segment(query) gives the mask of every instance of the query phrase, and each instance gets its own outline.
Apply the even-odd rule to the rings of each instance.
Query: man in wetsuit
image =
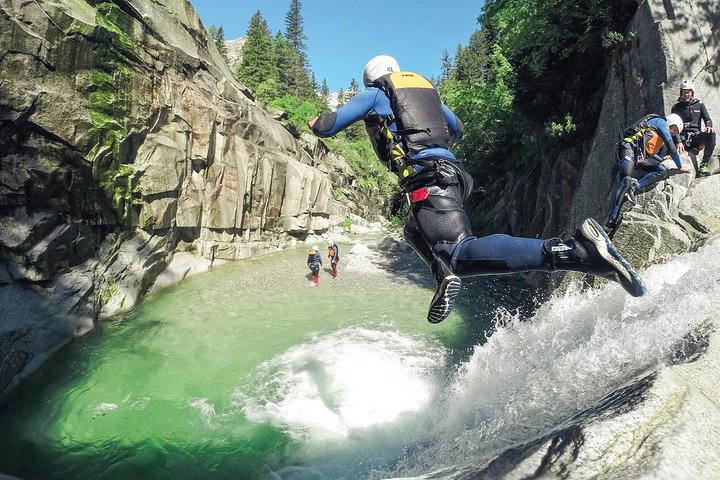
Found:
[[[667,167],[662,163],[665,155],[669,156],[674,162],[679,173],[690,173],[690,168],[683,165],[673,139],[683,131],[683,120],[676,114],[671,114],[665,119],[655,115],[647,115],[633,124],[638,126],[633,132],[626,132],[627,135],[618,146],[618,169],[620,180],[614,194],[608,221],[605,230],[612,236],[619,226],[622,220],[622,208],[626,200],[634,205],[636,201],[635,195],[649,191],[659,182],[665,179],[669,174]]]
[[[529,271],[545,271],[566,270],[585,272],[606,277],[618,282],[633,296],[642,296],[645,290],[641,280],[615,249],[599,225],[592,219],[585,220],[572,238],[567,240],[522,238],[496,234],[480,238],[473,236],[463,203],[472,190],[472,180],[448,148],[460,139],[464,131],[463,124],[440,99],[436,90],[428,80],[417,73],[400,71],[397,61],[389,56],[381,55],[370,60],[364,70],[363,81],[366,88],[337,110],[314,119],[308,123],[314,134],[320,137],[329,137],[359,120],[363,119],[377,155],[396,173],[411,205],[412,216],[404,230],[406,240],[429,266],[437,282],[437,288],[426,317],[431,324],[441,322],[450,314],[461,291],[461,278]]]
[[[707,176],[711,174],[708,165],[716,145],[716,134],[714,130],[712,121],[704,104],[695,97],[695,87],[693,82],[685,79],[680,86],[680,96],[671,109],[672,113],[679,115],[684,123],[684,128],[681,133],[675,136],[676,149],[681,153],[687,149],[696,153],[703,152],[703,157],[697,172],[697,176]]]

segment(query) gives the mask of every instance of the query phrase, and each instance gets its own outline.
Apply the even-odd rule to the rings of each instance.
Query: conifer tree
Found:
[[[324,106],[323,111],[325,112],[329,110],[330,96],[330,91],[329,86],[326,79],[324,77],[319,90],[319,95],[321,99]]]
[[[360,88],[358,83],[355,78],[352,78],[349,88],[348,92],[350,93],[351,92],[350,98],[359,92]]]
[[[246,35],[247,39],[243,49],[243,58],[237,69],[236,75],[241,82],[253,91],[257,91],[264,82],[266,87],[272,83],[278,84],[279,76],[275,61],[272,40],[267,23],[258,10],[251,19]]]
[[[286,15],[285,23],[286,27],[285,38],[291,48],[285,53],[288,55],[285,62],[287,70],[280,69],[281,74],[285,72],[285,78],[284,82],[288,88],[288,93],[301,98],[312,99],[316,97],[316,91],[307,68],[307,62],[306,47],[304,41],[306,38],[303,31],[301,11],[302,3],[298,0],[291,0],[290,7]]]
[[[448,51],[444,49],[441,60],[442,63],[441,68],[441,72],[439,82],[441,83],[450,78],[451,73],[453,68],[453,62]]]
[[[209,31],[211,38],[215,44],[219,52],[223,59],[227,62],[228,60],[228,52],[226,44],[225,46],[224,31],[223,26],[217,27],[214,25],[209,26]]]
[[[304,42],[307,38],[304,34],[303,21],[301,14],[301,9],[302,5],[300,0],[291,0],[290,6],[285,18],[285,25],[286,27],[285,36],[288,40],[293,48],[297,51],[301,59],[303,68],[305,68],[307,64],[306,46]]]
[[[471,36],[468,46],[464,48],[458,47],[458,51],[455,69],[456,78],[468,84],[479,83],[484,83],[489,81],[488,76],[491,72],[489,67],[490,59],[490,46],[486,37],[486,33],[481,30],[476,30]]]
[[[285,38],[281,32],[278,32],[275,37],[273,45],[276,70],[278,71],[280,84],[278,94],[280,96],[284,96],[289,94],[296,89],[292,88],[296,84],[293,74],[293,68],[297,61],[297,56],[289,41]]]

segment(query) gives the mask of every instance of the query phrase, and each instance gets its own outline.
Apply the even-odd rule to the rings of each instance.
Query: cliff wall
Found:
[[[44,1],[0,0],[0,319],[0,392],[9,390],[65,342],[91,329],[97,320],[131,309],[156,281],[178,251],[189,251],[199,260],[181,265],[170,281],[219,259],[233,260],[259,255],[328,231],[342,231],[343,222],[380,220],[383,208],[374,192],[355,185],[353,171],[344,159],[331,154],[323,143],[274,119],[232,75],[191,5],[184,0]]]

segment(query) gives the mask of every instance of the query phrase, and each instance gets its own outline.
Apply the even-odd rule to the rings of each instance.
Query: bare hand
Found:
[[[314,118],[308,122],[308,125],[311,130],[316,121],[317,121],[318,117],[316,117]]]
[[[681,142],[682,143],[678,143],[676,147],[678,153],[682,153],[685,152],[685,147],[683,143]]]
[[[691,170],[689,166],[683,166],[683,167],[679,169],[678,173],[691,173]]]
[[[714,133],[714,131],[713,127],[706,127],[705,130],[705,132],[710,133]]]

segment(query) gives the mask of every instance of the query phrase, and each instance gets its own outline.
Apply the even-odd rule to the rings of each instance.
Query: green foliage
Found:
[[[98,61],[98,67],[90,71],[90,86],[88,90],[88,101],[89,115],[93,126],[90,132],[94,138],[95,144],[89,155],[93,158],[93,175],[99,182],[107,198],[111,200],[119,217],[128,222],[132,219],[134,212],[133,206],[137,204],[137,186],[132,167],[122,164],[121,146],[128,136],[131,113],[131,99],[133,88],[133,79],[128,63],[136,59],[136,44],[131,38],[134,20],[115,4],[103,2],[96,5],[96,20],[100,28],[93,33],[99,38],[94,51]]]
[[[102,289],[101,297],[103,304],[107,304],[111,299],[119,293],[118,284],[118,280],[114,275],[110,275],[105,277],[105,283],[106,287]]]
[[[407,223],[411,215],[412,215],[409,203],[406,201],[402,201],[399,208],[391,215],[389,219],[391,228],[396,229],[402,229]]]
[[[288,121],[293,124],[308,130],[307,123],[318,115],[320,112],[317,102],[290,95],[287,95],[280,98],[274,99],[269,103],[274,107],[280,109],[288,113]]]
[[[254,91],[256,95],[259,100],[266,104],[270,104],[273,100],[279,98],[279,93],[281,89],[281,85],[279,79],[271,77],[264,80],[258,84]]]
[[[476,173],[487,168],[525,170],[533,167],[555,152],[565,142],[573,142],[595,130],[599,109],[598,105],[605,69],[603,48],[612,48],[627,40],[618,32],[623,31],[637,4],[629,0],[580,0],[572,2],[558,2],[554,0],[487,0],[479,20],[481,28],[472,35],[467,47],[460,46],[455,56],[455,62],[447,72],[447,54],[443,59],[444,71],[440,88],[442,98],[465,123],[466,134],[457,148],[458,155],[465,158],[470,170]]]
[[[281,88],[279,93],[281,96],[286,95],[290,95],[308,98],[312,97],[316,95],[307,70],[305,69],[304,60],[300,52],[296,50],[288,40],[278,33],[275,38],[274,47],[276,66],[280,78]]]
[[[495,80],[491,83],[484,83],[475,75],[466,77],[462,80],[452,76],[441,85],[441,99],[462,119],[471,119],[465,123],[465,135],[462,142],[455,148],[458,156],[465,159],[469,170],[481,170],[488,165],[495,165],[502,149],[514,132],[516,125],[516,116],[514,110],[514,91],[515,79],[513,69],[497,45],[488,58],[487,65],[492,66],[492,75]]]
[[[340,187],[335,187],[335,189],[333,191],[333,197],[336,199],[344,199],[347,197],[344,192]]]
[[[371,144],[367,136],[357,140],[350,140],[343,134],[346,132],[341,132],[333,138],[328,138],[324,140],[330,149],[342,155],[348,162],[356,173],[356,182],[361,186],[377,193],[378,203],[383,203],[390,198],[397,188],[397,177],[389,171],[385,165],[377,159]]]
[[[572,116],[567,113],[564,119],[564,123],[557,123],[553,121],[549,121],[545,126],[545,131],[548,136],[553,137],[561,137],[573,132],[577,129],[577,126],[574,124]]]

